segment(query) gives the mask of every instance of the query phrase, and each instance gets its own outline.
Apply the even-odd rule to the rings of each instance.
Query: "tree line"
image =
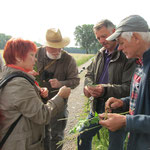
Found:
[[[4,49],[5,45],[8,40],[12,38],[12,36],[8,35],[3,34],[5,33],[0,33],[0,49]],[[42,45],[41,44],[34,41],[34,42],[38,47]]]
[[[100,43],[98,41],[95,36],[94,32],[93,31],[93,26],[95,25],[91,24],[82,24],[84,25],[80,25],[75,28],[74,37],[75,35],[76,46],[80,46],[83,49],[85,49],[87,54],[94,53],[96,53],[101,47]]]
[[[75,45],[78,47],[69,47],[63,48],[67,51],[73,53],[83,53],[90,54],[94,53],[95,54],[101,47],[101,46],[97,40],[93,31],[93,26],[95,25],[91,24],[82,24],[84,25],[80,25],[75,28],[74,34],[75,38],[74,37],[75,41]],[[0,33],[0,49],[4,49],[4,47],[7,41],[11,38],[13,37],[9,35],[5,35],[4,33]],[[41,45],[41,44],[34,41],[34,42],[39,48]]]

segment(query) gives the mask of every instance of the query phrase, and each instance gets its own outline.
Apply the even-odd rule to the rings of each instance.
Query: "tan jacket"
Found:
[[[3,127],[0,130],[0,141],[2,138],[6,133],[11,124],[22,114],[23,115],[16,126],[4,145],[2,150],[43,150],[44,126],[46,123],[47,125],[50,120],[52,116],[53,117],[58,113],[64,109],[64,100],[60,97],[57,96],[51,100],[49,100],[47,104],[43,104],[39,95],[38,92],[37,88],[32,85],[29,81],[24,78],[20,77],[16,77],[7,83],[7,84],[4,88],[0,90],[0,109],[2,112],[5,118],[3,123]],[[17,70],[12,68],[6,67],[4,70],[3,74],[3,78],[12,72],[19,71]],[[29,77],[33,78],[32,76]]]

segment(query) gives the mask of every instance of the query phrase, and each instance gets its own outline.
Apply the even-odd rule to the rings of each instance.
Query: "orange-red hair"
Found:
[[[24,60],[26,58],[27,54],[29,51],[33,51],[36,52],[37,50],[37,48],[35,44],[34,43],[34,42],[28,40],[24,40],[20,38],[10,38],[12,39],[8,40],[4,48],[4,52],[3,56],[5,60],[6,64],[16,64],[16,57],[21,59]]]

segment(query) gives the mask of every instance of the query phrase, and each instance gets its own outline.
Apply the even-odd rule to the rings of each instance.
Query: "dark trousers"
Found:
[[[58,143],[59,142],[63,140],[64,138],[64,132],[67,122],[68,114],[67,107],[63,112],[59,113],[55,118],[52,118],[49,124],[49,125],[46,126],[45,131],[45,136],[46,136],[44,140],[44,144],[45,150],[62,150],[63,145],[59,146]],[[60,120],[63,119],[65,120]]]

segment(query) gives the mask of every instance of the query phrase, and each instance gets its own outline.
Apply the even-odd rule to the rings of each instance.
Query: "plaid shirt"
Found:
[[[139,90],[139,86],[141,79],[141,78],[143,74],[142,75],[143,71],[143,64],[142,59],[139,59],[136,61],[137,65],[134,75],[132,83],[132,88],[130,102],[130,106],[129,111],[132,116],[134,113],[135,108],[136,104],[136,102],[138,95]]]

